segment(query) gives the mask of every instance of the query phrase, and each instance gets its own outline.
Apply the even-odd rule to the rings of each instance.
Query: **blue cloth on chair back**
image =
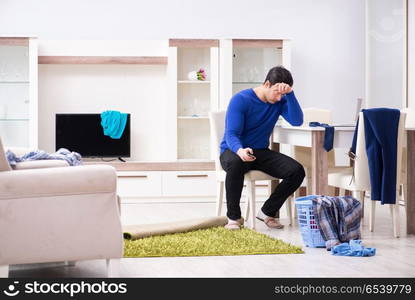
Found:
[[[371,194],[372,200],[380,200],[382,204],[395,204],[396,200],[397,158],[397,145],[398,131],[400,115],[400,111],[396,109],[382,108],[375,108],[371,109],[362,109],[364,118],[366,150],[368,158],[371,188]],[[356,153],[357,127],[356,127],[351,152]]]

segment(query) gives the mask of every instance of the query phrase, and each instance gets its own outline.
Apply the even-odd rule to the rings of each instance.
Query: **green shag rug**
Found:
[[[241,255],[268,254],[289,254],[304,253],[301,247],[291,245],[280,240],[272,238],[264,234],[245,228],[238,230],[229,230],[222,227],[215,227],[213,228],[203,229],[182,233],[169,234],[160,236],[154,236],[133,240],[124,239],[124,257],[163,257],[186,256],[218,256]]]

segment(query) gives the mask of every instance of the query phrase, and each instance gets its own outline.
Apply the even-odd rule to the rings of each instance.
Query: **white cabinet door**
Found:
[[[117,172],[118,179],[117,180],[117,192],[119,196],[124,197],[140,197],[147,196],[158,197],[162,196],[161,190],[162,184],[162,177],[161,172],[146,172],[126,171],[121,172]]]
[[[214,171],[183,171],[179,172],[173,171],[163,171],[162,190],[163,196],[215,196],[216,192],[216,176]]]
[[[24,147],[37,148],[38,144],[37,111],[38,111],[37,96],[37,38],[11,37],[0,37],[0,135],[4,145],[12,147]]]

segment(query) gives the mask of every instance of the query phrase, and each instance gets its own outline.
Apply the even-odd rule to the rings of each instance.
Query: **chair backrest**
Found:
[[[0,171],[7,171],[11,170],[11,168],[9,164],[5,154],[5,150],[2,143],[1,138],[0,139]]]
[[[365,132],[365,128],[363,112],[359,112],[359,121],[357,138],[356,145],[356,153],[355,168],[354,172],[355,176],[355,184],[358,189],[368,191],[371,189],[368,159],[366,151]],[[403,154],[403,144],[405,136],[405,131],[406,113],[401,111],[398,128],[397,143],[397,186],[399,186],[401,179],[402,158]]]
[[[406,114],[405,128],[415,128],[415,109],[409,108],[405,108],[401,110],[401,112],[405,112]]]
[[[407,136],[406,130],[404,134],[403,145],[402,161],[401,168],[402,168],[401,173],[402,179],[401,177],[401,182],[406,183],[407,183],[406,175],[407,163],[407,143],[406,134]],[[415,128],[415,110],[411,108],[405,108],[401,110],[401,112],[405,112],[406,114],[405,128]]]
[[[331,124],[332,122],[332,112],[329,110],[322,109],[316,108],[304,108],[303,111],[304,121],[302,126],[309,126],[310,121],[311,122],[318,122],[322,123]]]
[[[318,122],[322,123],[331,124],[332,122],[332,113],[330,110],[315,108],[304,108],[303,110],[302,108],[303,114],[303,122],[302,127],[308,127],[310,122]],[[281,125],[286,126],[291,126],[284,118],[280,117],[281,123]]]
[[[354,165],[354,177],[356,188],[363,191],[369,191],[371,190],[369,169],[367,153],[366,152],[366,145],[364,131],[365,133],[364,125],[364,121],[363,112],[359,112],[359,119],[360,119],[357,130],[358,130],[356,142],[356,155]]]
[[[210,112],[209,115],[210,124],[211,138],[211,145],[212,153],[214,156],[215,163],[215,167],[216,171],[221,171],[222,169],[219,158],[220,152],[219,150],[220,144],[224,135],[226,111],[218,111],[216,112]]]

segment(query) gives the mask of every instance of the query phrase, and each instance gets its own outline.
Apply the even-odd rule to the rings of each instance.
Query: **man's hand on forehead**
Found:
[[[284,83],[276,83],[276,84],[272,86],[272,88],[273,90],[278,92],[282,94],[290,93],[292,90],[292,89],[288,84]]]

